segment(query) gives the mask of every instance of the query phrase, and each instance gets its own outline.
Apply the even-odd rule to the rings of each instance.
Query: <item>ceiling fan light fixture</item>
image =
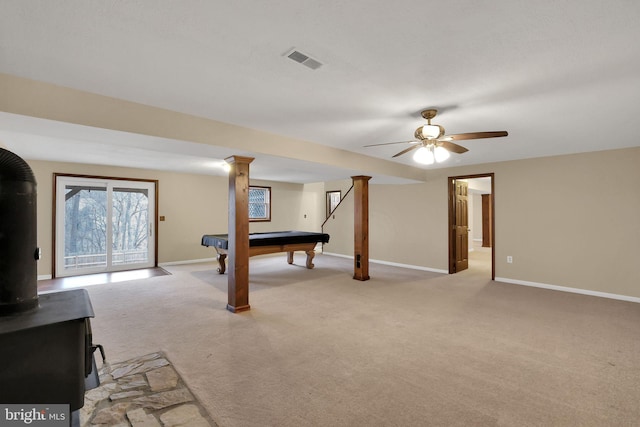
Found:
[[[425,138],[430,140],[431,139],[435,139],[441,137],[444,132],[443,128],[441,126],[428,124],[429,125],[423,125],[421,128],[420,134]]]
[[[414,161],[421,164],[430,165],[434,163],[435,159],[433,151],[428,147],[422,146],[416,150],[413,156]]]
[[[450,156],[450,154],[448,150],[441,146],[437,146],[434,151],[434,155],[435,159],[436,162],[440,163],[447,160]]]
[[[413,159],[418,163],[430,165],[436,162],[440,163],[445,161],[450,157],[450,153],[462,154],[470,150],[452,141],[503,137],[508,136],[508,131],[470,132],[457,134],[445,135],[445,129],[439,125],[432,125],[431,121],[436,115],[438,111],[434,108],[423,110],[421,114],[423,118],[427,120],[427,124],[420,126],[414,130],[414,136],[415,140],[366,145],[364,147],[395,144],[404,144],[408,143],[412,145],[399,152],[391,157],[395,158],[413,151]]]

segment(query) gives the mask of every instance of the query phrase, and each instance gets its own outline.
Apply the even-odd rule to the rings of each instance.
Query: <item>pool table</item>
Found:
[[[328,243],[330,235],[324,233],[295,231],[282,231],[278,232],[252,233],[249,236],[249,256],[259,255],[283,252],[287,252],[287,260],[289,264],[293,264],[293,257],[294,251],[303,251],[307,254],[306,263],[306,267],[311,269],[315,266],[312,261],[315,255],[314,249],[317,243]],[[217,259],[219,263],[219,267],[217,270],[220,274],[224,274],[226,269],[225,261],[228,251],[228,234],[220,234],[218,235],[204,235],[201,242],[202,246],[210,247],[214,247],[217,253]]]

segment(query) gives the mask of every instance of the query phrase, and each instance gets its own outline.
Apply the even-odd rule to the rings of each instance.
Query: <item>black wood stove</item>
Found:
[[[93,346],[90,321],[94,314],[87,291],[83,289],[37,294],[37,262],[40,252],[37,247],[36,232],[36,182],[32,170],[22,158],[0,147],[0,404],[69,404],[71,412],[83,407],[85,391],[98,385],[97,375],[93,353],[98,346]]]

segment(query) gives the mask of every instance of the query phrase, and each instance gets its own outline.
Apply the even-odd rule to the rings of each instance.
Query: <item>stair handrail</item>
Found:
[[[346,199],[347,196],[353,188],[353,183],[352,185],[347,191],[336,206],[329,214],[321,226],[321,230],[323,233],[323,228],[324,226],[341,204],[344,199]]]

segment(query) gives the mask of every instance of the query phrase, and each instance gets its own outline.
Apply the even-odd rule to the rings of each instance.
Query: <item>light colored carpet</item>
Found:
[[[88,287],[96,315],[92,323],[95,342],[104,344],[109,360],[124,360],[161,349],[219,426],[587,426],[636,425],[640,419],[640,305],[632,303],[492,282],[486,266],[448,275],[371,264],[371,281],[353,281],[352,260],[318,254],[313,271],[303,268],[304,256],[296,255],[296,265],[287,265],[284,254],[251,258],[250,311],[238,314],[227,312],[227,275],[217,275],[214,263],[167,267],[173,275]]]

